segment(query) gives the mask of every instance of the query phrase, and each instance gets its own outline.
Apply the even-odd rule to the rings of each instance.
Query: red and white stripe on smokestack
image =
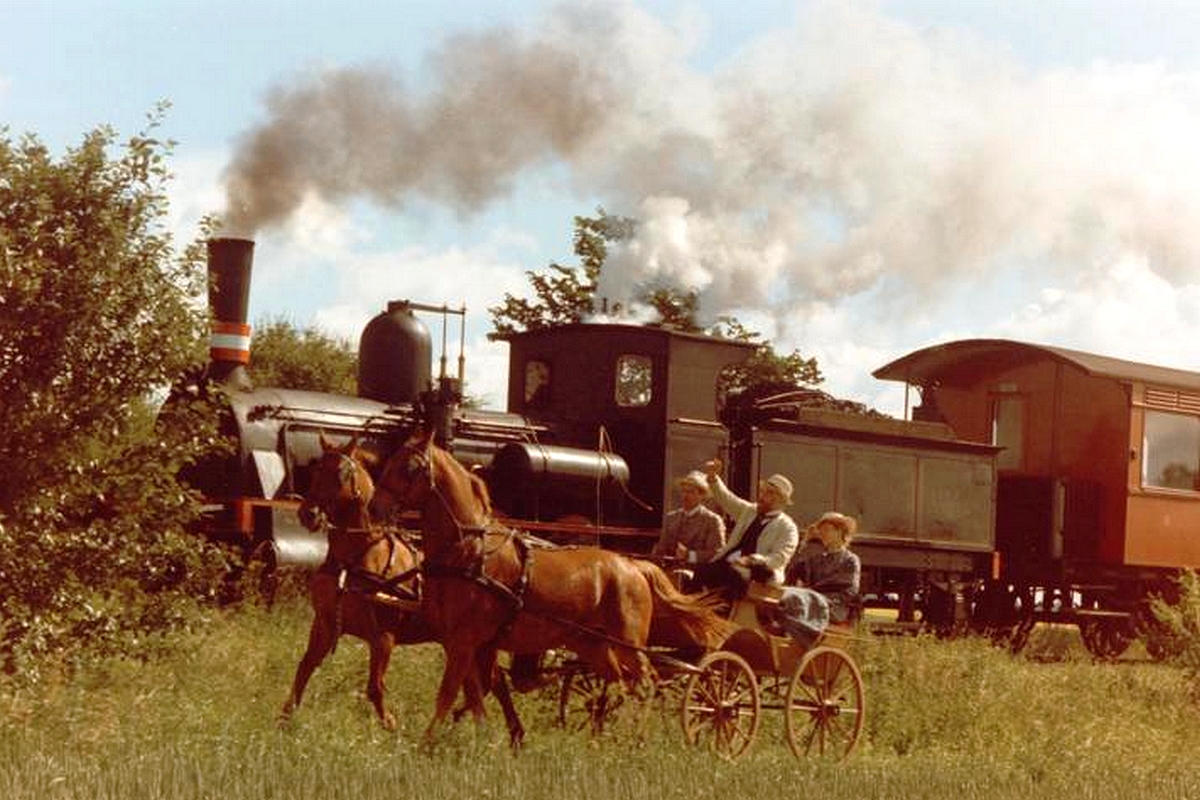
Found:
[[[212,361],[236,362],[242,364],[248,364],[250,357],[251,326],[242,322],[232,322],[213,320],[210,342],[210,357]]]
[[[208,241],[209,300],[211,325],[209,376],[215,380],[248,389],[250,385],[245,368],[250,359],[251,327],[248,323],[249,292],[254,242],[246,239],[230,238],[213,238]]]

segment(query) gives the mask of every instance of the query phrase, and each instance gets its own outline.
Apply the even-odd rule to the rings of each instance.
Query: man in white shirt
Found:
[[[751,577],[779,585],[783,583],[784,569],[795,552],[800,540],[797,525],[783,509],[790,504],[793,487],[787,476],[775,474],[759,482],[756,500],[750,501],[739,497],[726,487],[718,474],[722,464],[718,459],[705,464],[707,483],[717,505],[734,519],[735,523],[727,543],[710,564],[697,566],[692,588],[720,588],[730,597],[740,595]]]

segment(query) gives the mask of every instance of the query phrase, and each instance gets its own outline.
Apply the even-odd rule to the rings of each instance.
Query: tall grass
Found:
[[[470,798],[723,798],[1070,797],[1075,798],[1200,797],[1200,712],[1187,700],[1180,670],[1147,662],[1093,665],[1077,644],[1046,639],[1033,642],[1034,652],[1057,651],[1052,664],[1014,657],[981,642],[865,637],[851,645],[866,682],[868,722],[860,748],[842,764],[795,760],[783,740],[781,721],[768,717],[750,753],[733,765],[684,745],[675,717],[655,717],[645,743],[571,735],[553,726],[554,702],[536,693],[517,698],[529,733],[526,748],[514,758],[498,712],[480,729],[466,721],[445,732],[432,750],[419,745],[440,671],[441,652],[433,645],[397,649],[389,675],[389,698],[401,725],[395,734],[382,730],[364,696],[366,652],[355,640],[345,639],[314,677],[303,705],[287,727],[275,721],[305,641],[309,613],[299,601],[272,609],[250,608],[213,620],[206,631],[173,638],[163,657],[150,663],[107,661],[71,675],[51,675],[30,686],[12,678],[0,684],[0,798],[38,798],[421,798],[427,800]]]

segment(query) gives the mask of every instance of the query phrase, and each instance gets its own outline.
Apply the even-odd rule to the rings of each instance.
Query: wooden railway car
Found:
[[[1200,374],[1120,360],[1062,348],[1005,340],[962,340],[918,350],[875,370],[875,377],[901,381],[920,390],[921,403],[912,412],[913,419],[945,422],[960,439],[998,446],[996,545],[1003,562],[997,586],[1009,599],[996,606],[1025,621],[1052,619],[1077,623],[1093,653],[1112,656],[1122,652],[1137,631],[1154,633],[1146,601],[1154,593],[1170,594],[1177,569],[1200,566]]]

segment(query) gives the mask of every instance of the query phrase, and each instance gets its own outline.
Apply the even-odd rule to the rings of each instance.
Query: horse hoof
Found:
[[[393,714],[389,712],[386,712],[381,719],[382,726],[388,731],[393,733],[397,728],[397,722]]]

